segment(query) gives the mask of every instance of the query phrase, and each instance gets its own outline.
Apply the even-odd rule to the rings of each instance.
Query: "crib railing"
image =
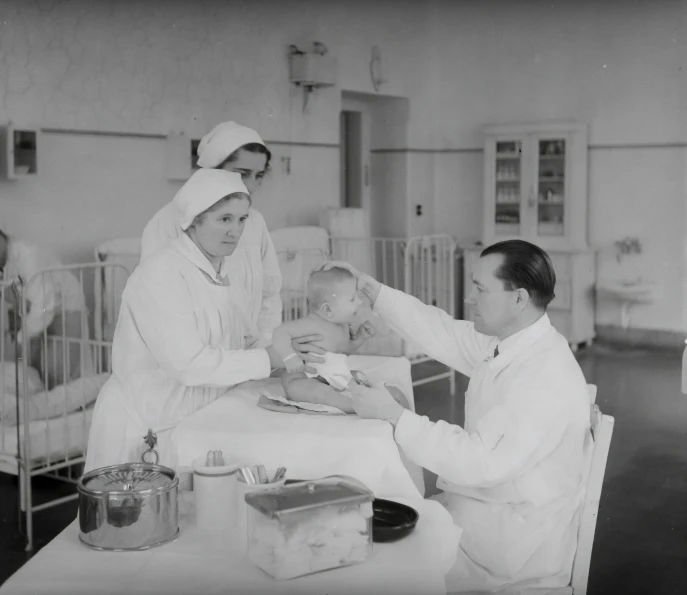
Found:
[[[93,279],[105,270],[115,268],[118,264],[92,263],[55,267],[41,271],[29,279],[15,278],[4,280],[0,285],[0,330],[3,341],[0,345],[0,467],[2,471],[18,475],[20,488],[20,510],[25,513],[27,551],[33,548],[33,513],[77,498],[75,493],[35,505],[33,496],[32,478],[38,475],[47,475],[73,484],[76,480],[75,466],[84,461],[90,421],[90,409],[100,388],[110,372],[111,359],[111,343],[92,339],[87,301]],[[43,314],[45,327],[37,336],[27,337],[23,334],[18,342],[16,331],[26,331],[26,320],[33,307]]]
[[[307,315],[306,285],[310,273],[323,262],[328,259],[346,261],[362,271],[372,275],[384,284],[394,288],[404,290],[406,286],[406,276],[408,272],[405,259],[408,240],[401,238],[330,238],[330,253],[317,249],[281,250],[277,252],[283,279],[281,295],[283,306],[283,318],[286,322]]]
[[[408,238],[391,238],[372,237],[368,238],[330,238],[332,259],[349,262],[358,269],[371,275],[385,285],[400,290],[405,289],[407,271],[405,265],[405,258]]]
[[[282,286],[281,293],[283,313],[283,321],[286,322],[304,317],[308,312],[306,289],[308,279],[312,271],[328,259],[328,255],[325,251],[318,249],[301,249],[297,250],[278,250],[277,255],[282,276]]]
[[[455,317],[456,302],[455,298],[456,288],[455,276],[456,272],[456,243],[452,237],[443,235],[431,235],[412,238],[408,241],[405,251],[405,292],[416,297],[425,304],[436,306]]]

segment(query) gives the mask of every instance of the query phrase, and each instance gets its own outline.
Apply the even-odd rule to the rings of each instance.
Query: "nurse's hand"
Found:
[[[315,343],[323,341],[324,340],[324,336],[320,334],[316,334],[312,335],[307,335],[297,338],[293,338],[291,344],[293,348],[300,356],[302,360],[306,362],[319,363],[324,362],[324,358],[325,350]]]
[[[350,272],[357,280],[357,288],[363,295],[369,299],[373,306],[381,289],[382,284],[371,276],[357,269],[349,263],[344,261],[327,261],[316,270],[326,271],[335,267],[344,269]]]
[[[325,361],[323,357],[326,351],[314,343],[324,340],[324,336],[319,334],[309,335],[293,338],[291,343],[292,347],[299,355],[301,359],[305,364],[304,372],[314,374],[318,373],[316,369],[308,365],[308,363],[321,363]]]
[[[350,389],[353,406],[358,416],[362,418],[377,419],[383,420],[389,422],[395,427],[406,408],[397,402],[383,383],[372,383],[371,387],[359,385],[353,386]]]

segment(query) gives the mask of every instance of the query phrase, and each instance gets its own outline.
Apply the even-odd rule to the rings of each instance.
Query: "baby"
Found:
[[[283,324],[274,331],[272,344],[284,361],[286,370],[281,379],[287,398],[293,401],[314,403],[332,406],[348,413],[355,413],[350,397],[344,392],[356,383],[347,362],[347,354],[353,353],[374,334],[374,328],[370,322],[363,323],[353,335],[351,331],[351,324],[362,302],[358,294],[356,278],[346,269],[335,267],[325,271],[317,270],[312,273],[307,284],[307,296],[310,312],[307,317]],[[314,374],[304,372],[305,364],[291,346],[292,338],[316,333],[324,337],[320,345],[326,352],[322,363],[308,364],[318,372]],[[395,399],[408,409],[408,403],[401,391],[393,387],[388,387]]]

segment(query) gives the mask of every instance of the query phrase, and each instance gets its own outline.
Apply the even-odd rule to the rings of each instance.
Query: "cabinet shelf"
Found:
[[[487,246],[500,241],[519,238],[540,246],[550,255],[556,274],[556,298],[548,308],[549,316],[556,329],[565,336],[573,349],[581,342],[590,342],[594,337],[594,287],[596,259],[587,242],[587,179],[588,145],[586,125],[573,122],[542,122],[489,126],[485,128],[483,230],[481,244]],[[465,279],[469,280],[482,248],[466,251],[464,271]],[[516,172],[517,179],[510,178]],[[504,197],[511,200],[501,202]]]

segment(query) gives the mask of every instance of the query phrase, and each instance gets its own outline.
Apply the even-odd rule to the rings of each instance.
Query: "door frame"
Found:
[[[357,112],[360,116],[360,149],[359,162],[357,163],[360,173],[358,177],[360,186],[361,207],[365,213],[370,229],[372,229],[371,212],[371,168],[372,128],[372,111],[369,103],[359,98],[347,96],[342,96],[340,112]],[[345,161],[343,155],[341,160],[342,168]]]

